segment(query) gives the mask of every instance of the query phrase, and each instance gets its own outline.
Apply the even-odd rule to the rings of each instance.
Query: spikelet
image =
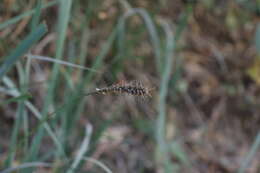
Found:
[[[147,97],[151,97],[151,89],[143,86],[141,82],[137,81],[131,81],[133,82],[125,83],[127,82],[122,82],[118,84],[107,87],[101,88],[96,88],[96,91],[91,92],[86,94],[86,95],[99,94],[107,94],[111,93],[118,94],[126,94],[136,96]]]

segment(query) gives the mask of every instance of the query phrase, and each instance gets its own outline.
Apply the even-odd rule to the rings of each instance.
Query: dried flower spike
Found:
[[[127,82],[122,82],[118,84],[110,86],[111,87],[97,88],[96,87],[96,91],[91,92],[86,94],[86,95],[99,94],[106,94],[110,93],[121,94],[127,94],[135,96],[150,97],[151,97],[151,90],[153,89],[148,88],[143,86],[141,82],[137,81],[131,81],[133,82],[125,83]]]

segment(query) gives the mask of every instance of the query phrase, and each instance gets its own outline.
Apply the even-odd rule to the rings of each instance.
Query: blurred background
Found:
[[[260,0],[252,0],[128,0],[2,0],[0,6],[0,172],[75,172],[166,173],[184,172],[201,173],[205,172],[220,173],[260,173],[260,31]],[[95,94],[84,97],[84,93],[93,91],[97,88],[107,87],[122,81],[128,82],[137,80],[141,82],[145,88],[152,90],[152,97],[143,97],[124,94]]]

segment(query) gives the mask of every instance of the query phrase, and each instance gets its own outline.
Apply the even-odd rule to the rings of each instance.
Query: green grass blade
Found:
[[[124,46],[124,43],[123,43],[125,39],[124,34],[125,36],[125,21],[130,17],[137,14],[138,15],[140,15],[143,20],[146,27],[148,31],[151,41],[155,55],[156,67],[158,72],[160,73],[162,68],[162,64],[160,44],[160,40],[154,23],[149,15],[146,10],[139,8],[133,8],[126,12],[125,14],[119,21],[118,31],[119,35],[119,42],[118,47],[119,45],[119,51],[122,52],[126,49],[122,46]]]
[[[10,19],[7,21],[0,24],[0,30],[5,28],[12,24],[14,24],[18,22],[24,18],[25,17],[27,17],[35,13],[35,9],[31,10],[30,10],[26,12],[11,19]],[[44,9],[54,5],[60,1],[58,0],[54,0],[50,2],[43,6],[41,9]]]
[[[36,26],[39,24],[41,12],[42,2],[42,0],[38,0],[37,3],[36,8],[35,8],[33,17],[31,23],[31,29],[32,31],[35,30]]]
[[[180,22],[177,27],[176,29],[175,36],[176,34],[175,39],[177,42],[180,38],[181,34],[183,31],[187,26],[188,20],[189,18],[192,14],[193,10],[193,6],[192,5],[188,5],[190,6],[187,6],[184,13],[180,16],[180,20],[179,20]]]
[[[56,59],[60,60],[62,57],[64,46],[66,34],[67,29],[70,16],[70,12],[72,1],[70,0],[64,0],[60,2],[59,18],[58,33],[57,45],[56,54]],[[51,76],[51,81],[49,85],[48,94],[45,100],[44,110],[43,108],[44,115],[45,114],[46,114],[48,106],[48,105],[52,104],[53,99],[54,95],[54,91],[57,81],[60,64],[55,63],[53,67],[52,73]]]
[[[167,170],[171,170],[169,162],[170,159],[168,155],[167,149],[167,145],[165,140],[166,112],[166,98],[168,91],[168,87],[171,76],[170,76],[172,69],[174,48],[175,46],[175,40],[172,32],[168,23],[164,22],[166,23],[162,23],[162,26],[165,31],[166,35],[166,47],[164,51],[165,53],[165,57],[164,55],[165,60],[164,67],[162,72],[161,79],[159,94],[159,99],[158,108],[157,108],[159,113],[157,121],[157,129],[156,138],[158,146],[156,155],[158,162],[163,164],[166,171]]]
[[[3,77],[8,70],[15,64],[17,60],[25,54],[29,49],[32,46],[47,32],[47,29],[45,24],[41,24],[22,41],[21,42],[12,52],[9,56],[6,57],[4,62],[2,66],[0,68],[0,79],[1,81]]]
[[[50,126],[46,121],[42,122],[42,121],[44,118],[40,112],[31,102],[27,101],[25,101],[25,105],[40,122],[39,123],[41,126],[41,123],[49,135],[52,139],[57,148],[57,150],[59,153],[59,154],[64,156],[65,158],[66,156],[65,152],[63,148],[63,147],[55,134],[50,127]],[[14,84],[9,78],[5,77],[3,78],[3,83],[7,85],[9,89],[10,90],[4,90],[6,94],[16,97],[20,95],[21,95],[19,91],[16,88]],[[32,134],[36,131],[32,130],[31,133]]]
[[[21,128],[22,121],[22,117],[25,107],[24,103],[22,102],[21,101],[18,105],[18,110],[16,114],[16,117],[15,122],[12,133],[10,146],[8,156],[5,163],[6,163],[5,165],[6,167],[10,167],[13,162],[15,155],[17,147],[17,141],[19,130],[20,126]]]
[[[113,30],[108,39],[102,46],[102,48],[99,55],[96,57],[94,62],[93,63],[92,68],[91,66],[92,71],[89,72],[86,76],[83,81],[84,81],[83,84],[89,83],[94,75],[93,69],[95,71],[99,70],[98,69],[102,64],[102,62],[105,57],[108,53],[110,49],[111,48],[113,43],[116,38],[118,31],[118,26],[117,24],[116,29]]]
[[[91,162],[96,165],[103,169],[104,171],[104,172],[108,173],[112,173],[112,171],[103,163],[95,159],[87,157],[82,158],[86,161]]]
[[[62,0],[64,1],[60,1],[59,19],[58,30],[57,48],[56,53],[56,57],[57,59],[61,59],[62,57],[66,35],[68,25],[70,17],[70,13],[72,4],[72,0]]]
[[[61,60],[62,58],[64,48],[67,29],[69,22],[70,14],[71,12],[72,0],[65,0],[60,2],[59,18],[58,29],[58,36],[56,54],[56,58],[57,60]],[[57,84],[59,73],[60,64],[55,63],[53,67],[53,71],[52,71],[50,87],[48,93],[48,95],[47,102],[51,103],[52,100],[53,102],[53,99],[55,88]],[[62,134],[65,134],[66,136],[66,133],[63,128]],[[65,141],[62,145],[66,148]],[[63,120],[66,121],[66,115]],[[62,138],[61,141],[64,141]],[[60,135],[63,136],[65,135]]]
[[[89,145],[93,129],[92,125],[91,124],[87,124],[85,128],[85,137],[77,154],[70,168],[67,172],[68,173],[74,173],[80,163],[83,159],[85,154],[89,148]]]
[[[1,105],[4,105],[16,102],[28,100],[29,99],[33,97],[28,93],[24,93],[19,96],[11,98],[3,102],[0,102]]]
[[[68,26],[70,15],[70,11],[72,3],[72,1],[70,0],[61,0],[63,1],[58,1],[60,2],[59,17],[58,33],[57,46],[56,53],[56,57],[58,60],[62,58],[62,56],[64,48],[65,41],[67,28]],[[47,97],[45,98],[43,110],[43,115],[42,120],[45,120],[48,115],[47,116],[48,107],[54,103],[55,91],[55,87],[58,81],[58,79],[57,81],[60,64],[55,63],[53,67],[53,70],[51,75],[51,79],[48,90]],[[43,126],[40,125],[37,132],[34,137],[30,152],[28,154],[29,157],[26,159],[33,162],[37,157],[40,146],[42,139],[45,134],[44,131]],[[64,152],[57,151],[57,156],[66,156]]]

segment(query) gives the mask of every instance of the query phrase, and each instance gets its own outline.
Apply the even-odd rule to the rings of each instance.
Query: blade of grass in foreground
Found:
[[[69,22],[69,20],[71,12],[72,0],[65,0],[60,2],[59,18],[58,30],[58,37],[57,44],[56,55],[55,55],[57,60],[61,60],[62,59],[63,51],[64,50],[66,34]],[[50,104],[52,100],[53,102],[53,97],[55,90],[55,86],[56,88],[57,84],[59,73],[60,64],[56,63],[57,64],[54,64],[52,72],[51,79],[50,87],[49,87],[47,99],[45,103],[48,104],[48,101]],[[64,141],[63,145],[65,149],[66,148],[66,144],[64,139],[62,139],[62,135],[61,136],[61,141]],[[63,128],[61,134],[64,134],[66,135],[66,133]]]
[[[40,120],[36,129],[32,129],[29,135],[27,136],[32,136],[30,135],[34,134],[35,130],[40,128],[40,126],[45,125],[49,119],[49,116],[55,116],[56,114],[63,113],[63,114],[68,113],[70,112],[73,106],[70,105],[78,105],[83,103],[79,100],[82,99],[82,90],[78,91],[80,90],[76,90],[71,96],[67,97],[68,99],[65,104],[58,108],[53,113],[49,114],[48,113],[48,117],[43,118],[37,110],[33,111],[37,114],[38,114],[37,118],[40,119]],[[106,43],[105,42],[102,48],[100,54],[96,59],[96,60],[93,65],[93,69],[97,69],[102,65],[102,61],[109,51],[116,37],[117,30],[115,29],[111,34]],[[95,71],[96,70],[91,70],[85,78],[86,79],[81,82],[80,87],[82,89],[84,86],[84,84],[89,82],[93,76]],[[59,147],[59,141],[55,138],[54,137],[54,142],[57,144],[58,150],[61,154],[64,153],[62,147]],[[49,135],[53,138],[54,133],[53,135]],[[30,104],[30,108],[34,108],[31,106]],[[62,117],[63,119],[65,115]],[[71,121],[69,121],[70,123],[71,125]],[[46,129],[47,131],[49,130],[47,129]]]
[[[62,56],[64,48],[65,41],[67,28],[68,26],[70,15],[70,11],[72,3],[72,0],[62,0],[64,1],[60,1],[59,18],[58,22],[59,22],[57,30],[58,30],[57,48],[56,51],[56,59],[59,60],[63,57]],[[56,63],[55,63],[52,70],[50,83],[49,85],[47,97],[46,97],[43,110],[43,114],[46,114],[47,112],[48,106],[52,104],[54,96],[55,88],[56,85],[58,80],[57,80],[59,72],[60,64]]]
[[[24,93],[19,96],[11,98],[3,102],[0,102],[0,105],[3,105],[12,103],[22,101],[28,100],[29,99],[33,97],[28,93]]]
[[[32,18],[31,25],[31,30],[33,31],[38,25],[40,20],[41,10],[42,4],[42,0],[37,0],[37,4],[35,10],[34,9],[34,14]]]
[[[12,18],[13,19],[10,19],[7,21],[0,24],[0,30],[9,26],[9,25],[17,23],[19,21],[25,17],[29,16],[35,13],[35,9],[28,11],[22,14]],[[58,0],[54,0],[50,2],[45,5],[46,6],[41,7],[41,9],[44,9],[54,5],[60,1]]]
[[[61,0],[63,1],[59,1],[60,6],[59,11],[59,16],[58,23],[59,21],[58,30],[58,37],[57,42],[56,57],[57,59],[61,59],[63,53],[66,35],[66,33],[69,21],[70,15],[70,11],[72,3],[72,0]],[[53,105],[54,101],[55,93],[55,86],[57,85],[58,79],[57,81],[60,64],[55,63],[51,74],[51,80],[49,86],[47,95],[44,101],[43,113],[43,121],[48,116],[47,112],[48,112],[49,105]],[[29,161],[33,161],[37,159],[37,156],[39,152],[40,146],[42,142],[42,138],[44,137],[45,133],[43,126],[40,126],[37,130],[37,132],[34,137],[31,146],[30,150],[28,153],[26,160]],[[58,150],[56,156],[60,157],[63,156],[66,160],[66,155],[63,155],[66,153],[60,153]],[[32,170],[28,170],[28,172],[32,172]]]
[[[66,156],[63,147],[58,139],[55,134],[50,127],[50,126],[47,122],[43,122],[43,126],[53,141],[56,147],[58,152],[60,152],[60,154]],[[16,89],[15,85],[8,77],[4,77],[2,82],[8,86],[8,88],[12,88],[7,90],[5,89],[1,91],[5,93],[14,97],[21,95],[21,93]],[[25,101],[25,104],[28,109],[34,114],[37,119],[42,120],[43,118],[41,114],[37,108],[30,102],[29,101]],[[17,144],[15,144],[19,147],[17,148],[21,148],[18,146],[22,146],[25,141],[21,141]],[[32,129],[31,134],[34,134],[35,130],[33,130]],[[29,136],[28,134],[28,137],[31,137],[31,135]],[[32,146],[31,144],[30,147]]]
[[[28,35],[18,46],[14,49],[10,55],[6,57],[4,62],[2,66],[0,68],[0,79],[1,81],[3,77],[8,70],[14,65],[17,60],[21,57],[28,51],[30,47],[34,45],[47,31],[46,25],[44,24],[40,24],[37,28]]]

